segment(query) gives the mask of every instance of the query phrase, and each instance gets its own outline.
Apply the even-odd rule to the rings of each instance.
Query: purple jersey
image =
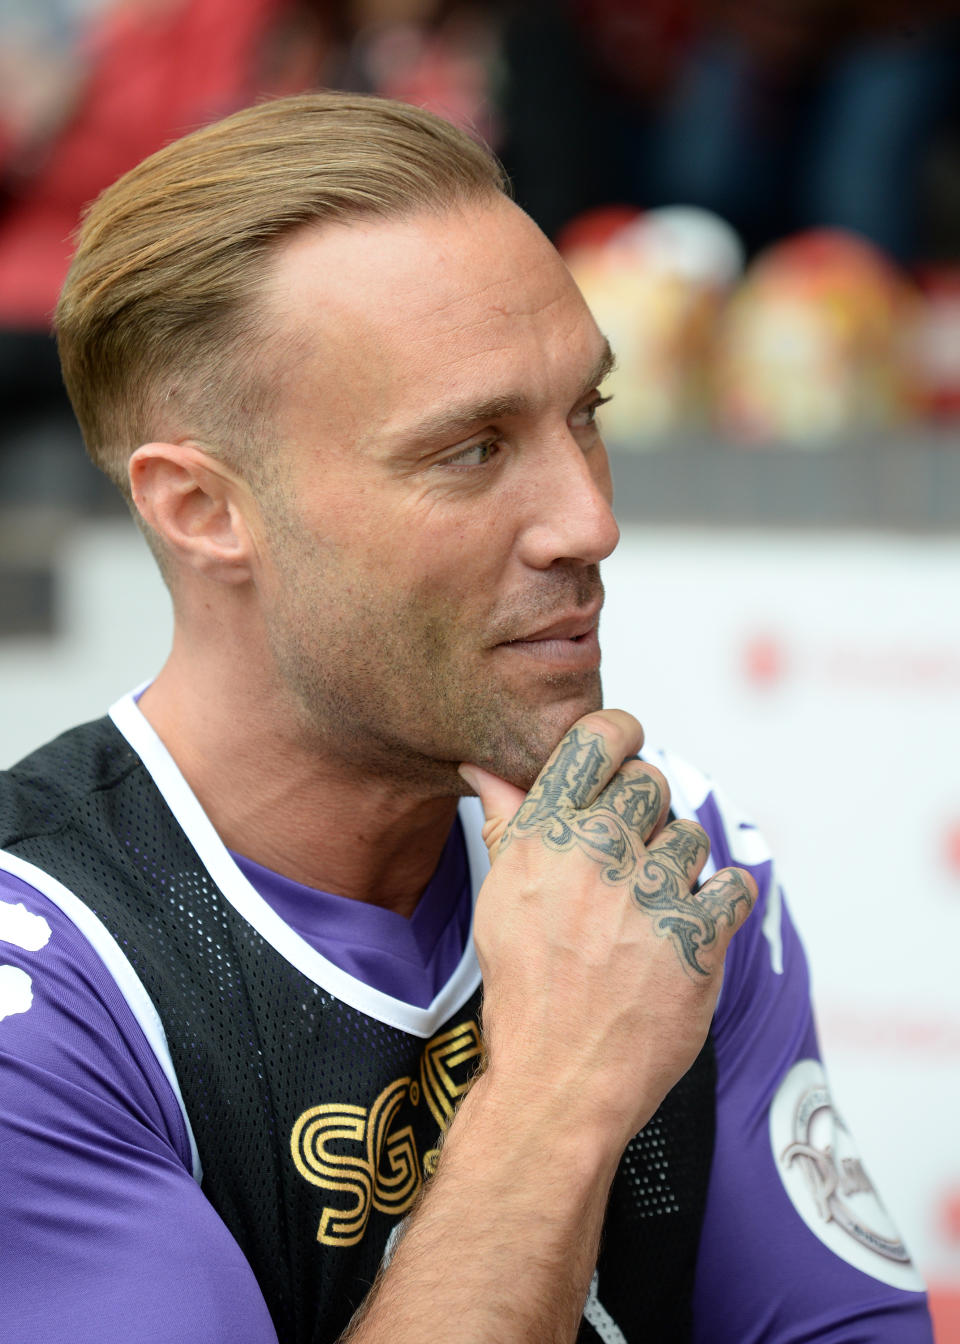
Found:
[[[276,1335],[254,1276],[233,1239],[201,1191],[199,1161],[161,1023],[122,950],[84,905],[53,880],[12,855],[0,855],[0,1174],[3,1184],[0,1308],[4,1339],[33,1344],[67,1333],[78,1344],[170,1344],[275,1344]],[[786,1344],[790,1341],[931,1341],[921,1283],[830,1102],[816,1043],[805,961],[762,840],[697,773],[661,753],[648,753],[670,780],[675,814],[696,817],[709,833],[713,849],[709,871],[733,861],[751,869],[761,886],[757,908],[731,946],[713,1031],[718,1072],[716,1148],[702,1233],[694,1303],[695,1339],[706,1344]],[[311,891],[228,853],[147,722],[129,698],[114,709],[114,720],[142,758],[222,892],[275,948],[323,987],[369,1015],[426,1037],[434,1019],[473,991],[480,976],[469,940],[469,906],[487,867],[477,800],[466,800],[439,867],[411,922],[374,907]],[[584,1314],[604,1341],[626,1339],[604,1305],[604,1284],[595,1280]]]

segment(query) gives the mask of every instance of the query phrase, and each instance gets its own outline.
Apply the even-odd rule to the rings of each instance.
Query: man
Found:
[[[756,833],[728,817],[695,772],[636,759],[643,734],[629,714],[599,708],[599,564],[617,543],[607,462],[596,418],[611,353],[555,251],[508,198],[486,152],[434,117],[397,104],[322,94],[259,106],[168,147],[105,193],[88,214],[57,317],[64,370],[92,454],[132,500],[172,592],[176,618],[171,658],[150,686],[11,770],[1,792],[3,1018],[4,1314],[11,1339],[97,1341],[414,1341],[930,1339],[921,1287],[895,1234],[864,1248],[860,1221],[837,1253],[830,1225],[873,1198],[864,1176],[817,1188],[827,1218],[812,1228],[791,1184],[837,1168],[811,1124],[831,1112],[818,1067],[803,961]],[[802,1078],[804,1131],[770,1137]],[[733,943],[717,1008],[726,947],[759,892],[763,906]]]

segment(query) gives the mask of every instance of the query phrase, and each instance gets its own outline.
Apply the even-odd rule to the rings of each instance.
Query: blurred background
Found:
[[[429,106],[489,141],[507,166],[517,198],[559,245],[620,357],[605,414],[625,541],[609,565],[604,637],[607,698],[640,714],[650,739],[672,746],[717,776],[770,835],[813,963],[815,1000],[837,1099],[876,1181],[931,1287],[939,1344],[960,1342],[960,975],[960,437],[960,5],[945,0],[597,0],[472,4],[446,0],[3,0],[0,21],[0,767],[77,719],[93,716],[160,665],[170,637],[169,604],[141,540],[106,482],[87,463],[61,383],[49,324],[81,208],[112,180],[167,140],[260,97],[324,86],[376,92]]]

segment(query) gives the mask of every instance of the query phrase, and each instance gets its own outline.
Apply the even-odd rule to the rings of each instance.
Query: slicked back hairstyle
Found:
[[[74,258],[58,304],[55,322],[64,377],[91,458],[129,498],[127,461],[138,444],[157,438],[193,437],[254,481],[267,465],[273,373],[283,353],[283,336],[267,323],[258,299],[278,238],[310,222],[397,218],[421,211],[442,211],[508,191],[502,171],[490,152],[463,132],[423,109],[387,100],[336,93],[315,93],[263,102],[179,139],[143,161],[101,194],[85,213]]]

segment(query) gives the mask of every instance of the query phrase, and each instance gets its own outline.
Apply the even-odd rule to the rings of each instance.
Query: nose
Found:
[[[595,566],[613,551],[619,540],[620,532],[612,511],[612,483],[607,455],[602,443],[595,443],[586,454],[574,437],[568,436],[562,445],[556,445],[546,458],[548,466],[538,474],[540,478],[533,486],[529,520],[521,536],[521,557],[532,568],[546,569],[558,562],[570,562]]]

